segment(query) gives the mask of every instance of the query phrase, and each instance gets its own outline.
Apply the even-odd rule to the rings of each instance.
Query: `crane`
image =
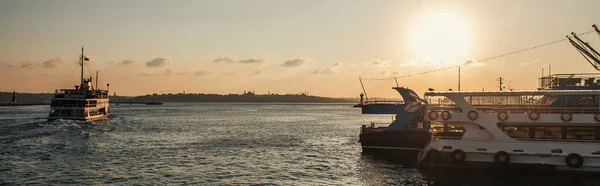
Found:
[[[597,51],[586,42],[582,40],[573,32],[570,34],[573,36],[566,36],[569,41],[578,51],[596,70],[600,71],[600,53]],[[600,36],[600,31],[596,25],[592,25],[592,28],[593,26],[595,32]],[[572,39],[574,38],[575,40]]]

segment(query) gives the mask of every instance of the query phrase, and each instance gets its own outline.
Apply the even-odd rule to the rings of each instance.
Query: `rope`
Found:
[[[74,73],[76,69],[78,69],[77,65],[72,71],[67,79],[66,81],[65,79],[65,83],[61,86],[64,87],[66,87],[69,81],[70,78],[71,80],[71,78]]]
[[[375,80],[373,81],[382,80],[389,80],[406,78],[421,75],[432,73],[440,71],[452,69],[461,67],[469,65],[483,62],[492,60],[509,56],[521,53],[543,47],[551,45],[569,40],[565,38],[562,39],[558,40],[557,40],[542,44],[527,48],[520,50],[491,57],[485,58],[481,60],[475,61],[473,61],[469,63],[465,63],[457,65],[441,68],[428,71],[421,72],[405,75],[392,77],[376,78],[362,78],[360,79],[367,80]],[[577,35],[580,36],[588,34],[595,32],[595,30],[591,30]]]

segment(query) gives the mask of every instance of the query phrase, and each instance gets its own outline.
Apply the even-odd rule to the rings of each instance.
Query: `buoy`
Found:
[[[431,111],[428,115],[430,120],[436,120],[437,119],[439,114],[437,113],[439,112]]]
[[[529,117],[532,121],[536,121],[540,118],[540,114],[534,111],[530,111],[529,113]]]
[[[465,161],[466,157],[465,153],[463,153],[465,152],[459,149],[457,149],[452,152],[452,162],[455,163],[463,163]]]
[[[571,113],[567,112],[563,113],[561,115],[561,120],[564,122],[570,122],[573,118]]]
[[[498,113],[497,116],[500,121],[506,121],[508,118],[508,113],[506,111],[502,111]]]
[[[468,116],[469,119],[472,120],[476,120],[478,117],[478,113],[476,111],[472,110],[473,111],[469,111]]]
[[[441,115],[442,119],[445,120],[449,120],[451,117],[451,115],[449,111],[443,111]]]
[[[508,164],[510,161],[510,156],[507,152],[503,151],[500,151],[496,153],[494,158],[495,160],[495,162],[504,164]]]
[[[583,164],[583,159],[581,155],[574,153],[570,153],[566,158],[566,162],[567,166],[571,167],[572,168],[580,168]]]

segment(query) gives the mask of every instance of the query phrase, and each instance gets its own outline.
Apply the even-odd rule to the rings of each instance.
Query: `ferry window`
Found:
[[[562,132],[561,127],[535,127],[535,138],[538,139],[562,139]]]
[[[593,106],[597,105],[596,96],[585,96],[581,97],[579,101],[579,105],[592,106]]]
[[[513,138],[529,138],[530,128],[526,126],[504,126],[503,129],[504,133]]]
[[[583,140],[594,140],[595,138],[595,129],[591,127],[569,127],[568,129],[567,127],[566,138],[566,139]]]

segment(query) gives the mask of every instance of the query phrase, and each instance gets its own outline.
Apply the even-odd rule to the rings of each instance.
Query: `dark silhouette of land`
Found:
[[[129,96],[110,96],[110,102],[119,102],[125,104],[129,102],[280,102],[313,103],[355,103],[359,100],[355,98],[332,98],[309,95],[305,93],[297,94],[256,94],[253,92],[247,92],[243,94],[225,94],[227,95],[217,94],[189,93],[163,94],[150,94],[142,96],[137,96],[133,97]],[[27,103],[46,104],[48,105],[54,93],[16,93],[16,98],[21,105],[27,105]],[[12,103],[13,92],[0,92],[0,106]]]

